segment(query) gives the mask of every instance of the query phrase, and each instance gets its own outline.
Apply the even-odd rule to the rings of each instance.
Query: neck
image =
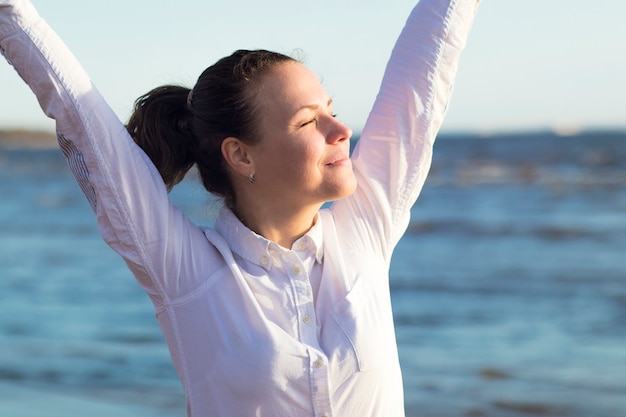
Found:
[[[236,204],[234,211],[237,216],[248,228],[267,239],[272,241],[285,248],[290,249],[295,241],[304,235],[314,224],[320,205],[314,206],[302,207],[298,209],[290,209],[286,207],[264,206],[260,206],[257,204]]]

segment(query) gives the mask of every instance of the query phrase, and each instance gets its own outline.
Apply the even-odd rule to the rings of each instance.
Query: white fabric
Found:
[[[128,265],[153,302],[174,363],[185,390],[189,417],[305,416],[389,416],[404,416],[402,382],[394,333],[388,278],[391,252],[408,225],[410,210],[422,187],[430,165],[433,142],[443,119],[456,70],[477,6],[477,0],[423,0],[415,7],[392,53],[378,97],[352,159],[359,186],[355,194],[321,211],[315,226],[288,251],[247,230],[228,209],[221,211],[214,229],[197,227],[169,201],[165,186],[151,162],[134,143],[73,56],[26,0],[0,0],[0,48],[37,96],[43,110],[56,121],[59,140],[71,168],[96,213],[98,228],[106,242],[125,259]]]

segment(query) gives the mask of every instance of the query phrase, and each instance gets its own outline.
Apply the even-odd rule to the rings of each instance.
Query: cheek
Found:
[[[302,157],[302,169],[307,172],[304,173],[307,177],[316,178],[320,176],[320,167],[321,159],[323,154],[322,150],[314,146],[310,146],[303,150]]]
[[[319,165],[323,157],[324,146],[317,141],[315,137],[306,137],[292,136],[290,137],[277,137],[276,142],[270,144],[261,150],[263,160],[261,169],[270,177],[279,182],[287,184],[291,183],[300,184],[308,182],[314,182],[319,175]]]
[[[288,148],[279,156],[278,160],[283,162],[290,171],[292,175],[301,177],[312,175],[319,165],[321,154],[315,146],[301,144],[298,146],[293,146]]]
[[[303,161],[300,153],[292,147],[286,146],[278,148],[267,149],[267,153],[263,159],[262,167],[259,167],[264,176],[270,177],[275,184],[282,183],[287,184],[293,181],[301,181],[302,176],[305,169]]]

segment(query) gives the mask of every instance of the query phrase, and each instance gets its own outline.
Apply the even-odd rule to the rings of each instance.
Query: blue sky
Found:
[[[334,102],[339,117],[356,131],[360,130],[376,94],[385,64],[396,37],[415,1],[319,0],[313,3],[288,0],[171,1],[155,0],[129,0],[122,2],[87,2],[83,0],[33,0],[41,14],[57,31],[78,57],[120,118],[127,119],[134,99],[157,85],[168,83],[192,85],[202,69],[238,48],[266,48],[288,53],[296,52],[323,81]],[[548,129],[616,128],[626,129],[626,76],[626,3],[618,0],[597,0],[593,2],[577,0],[483,0],[461,65],[453,98],[443,131],[487,132]],[[0,63],[0,128],[26,127],[52,130],[54,125],[43,116],[31,94],[7,64]]]

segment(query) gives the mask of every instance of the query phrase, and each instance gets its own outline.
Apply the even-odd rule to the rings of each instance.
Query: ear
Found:
[[[226,162],[234,172],[246,178],[247,178],[250,173],[254,173],[254,165],[249,150],[249,146],[237,138],[233,137],[228,137],[222,141],[221,150],[223,156]]]

